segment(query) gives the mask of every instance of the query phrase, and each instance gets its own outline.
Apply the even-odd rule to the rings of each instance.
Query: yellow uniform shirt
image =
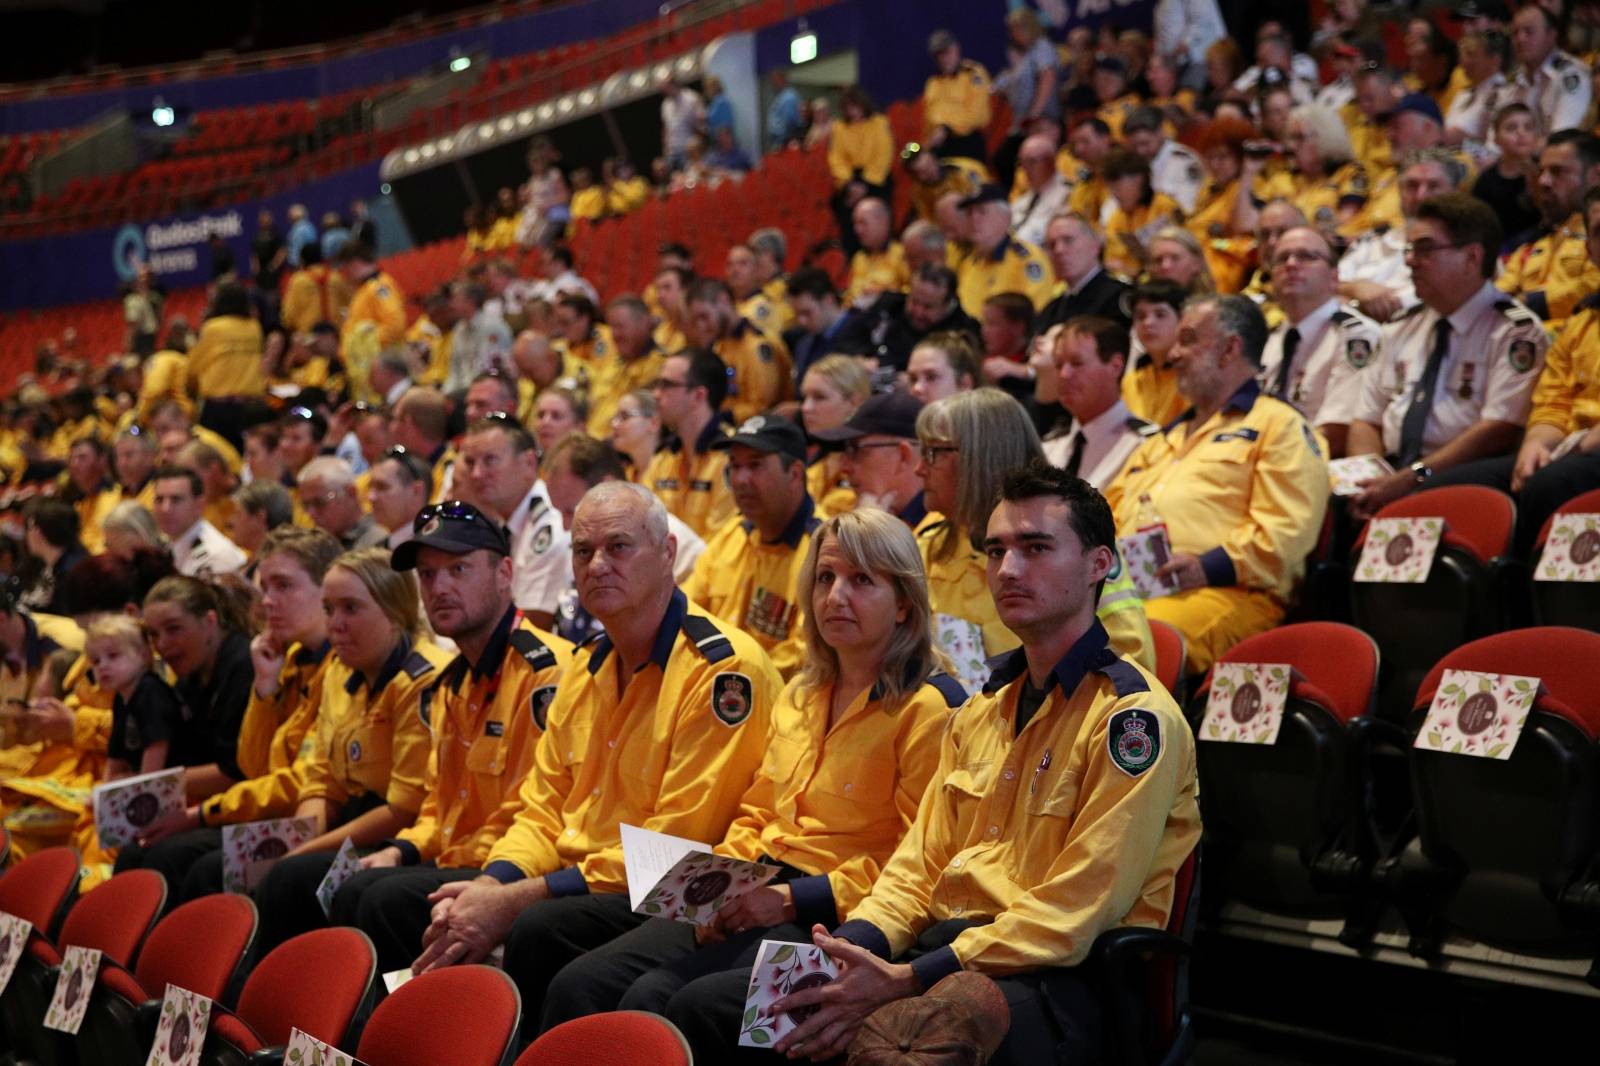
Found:
[[[1393,169],[1394,163],[1385,127],[1369,118],[1353,103],[1341,109],[1341,111],[1356,159],[1364,166],[1370,175]]]
[[[339,271],[328,265],[319,263],[291,274],[287,283],[280,314],[284,326],[294,333],[304,333],[320,322],[327,322],[337,326],[342,322],[353,296],[350,285]]]
[[[602,323],[594,325],[587,336],[575,343],[560,338],[553,342],[550,348],[561,358],[562,375],[577,377],[586,383],[586,388],[592,389],[601,365],[615,359],[616,347],[609,326]]]
[[[103,523],[107,515],[122,499],[120,492],[109,485],[78,500],[74,505],[80,521],[80,541],[90,554],[99,554],[105,550]]]
[[[857,494],[840,471],[840,457],[836,454],[824,456],[809,465],[807,471],[807,491],[814,502],[816,515],[822,519],[853,510],[857,502]]]
[[[484,251],[494,251],[508,249],[515,246],[519,219],[517,215],[498,217],[492,224],[484,241]]]
[[[136,405],[137,421],[146,425],[156,403],[166,399],[177,400],[184,410],[192,416],[194,408],[188,384],[188,357],[183,353],[171,350],[163,350],[156,353],[144,362],[140,391]]]
[[[537,745],[534,766],[523,781],[516,819],[491,852],[484,872],[504,882],[544,875],[552,895],[627,891],[619,827],[620,822],[693,840],[721,840],[738,811],[738,805],[762,761],[771,712],[782,682],[763,650],[747,635],[710,619],[675,590],[647,662],[622,685],[620,658],[604,635],[580,647],[549,708],[548,729]]]
[[[1112,139],[1118,141],[1122,140],[1122,126],[1128,115],[1134,108],[1142,105],[1143,101],[1135,93],[1129,93],[1099,107],[1096,112],[1096,116],[1107,124],[1110,129]]]
[[[1161,426],[1165,426],[1179,416],[1189,406],[1178,391],[1176,370],[1158,365],[1155,357],[1146,351],[1138,356],[1133,365],[1123,376],[1121,384],[1122,397],[1133,414]]]
[[[404,294],[393,278],[383,271],[378,271],[359,286],[350,302],[341,331],[340,348],[350,374],[352,386],[364,392],[366,388],[366,369],[378,353],[400,343],[404,338],[407,323]]]
[[[1164,193],[1155,193],[1149,203],[1140,205],[1129,213],[1113,203],[1105,228],[1106,244],[1103,264],[1107,270],[1130,278],[1138,277],[1144,271],[1144,257],[1156,235],[1167,226],[1181,225],[1183,216],[1179,205]]]
[[[807,689],[792,680],[775,705],[765,759],[717,853],[751,861],[769,858],[814,875],[789,881],[802,928],[819,921],[831,928],[864,898],[915,817],[921,798],[938,762],[940,742],[955,709],[967,700],[965,691],[954,679],[939,673],[906,696],[891,702],[876,688],[861,693],[830,727],[831,688]]]
[[[730,333],[713,344],[712,350],[731,371],[730,387],[724,407],[737,423],[764,412],[793,395],[793,379],[791,357],[786,345],[777,336],[763,331],[749,321],[741,318]]]
[[[431,731],[421,717],[420,692],[432,685],[449,656],[432,643],[422,642],[413,648],[409,640],[401,642],[371,682],[339,661],[329,666],[323,687],[321,706],[303,768],[299,799],[325,799],[340,808],[352,799],[369,794],[382,794],[390,808],[406,813],[418,813],[426,794],[424,777],[432,745]]]
[[[1304,215],[1311,225],[1326,230],[1332,229],[1338,224],[1340,208],[1347,205],[1357,206],[1365,202],[1370,195],[1371,187],[1367,171],[1360,161],[1351,161],[1341,166],[1325,178],[1294,174],[1291,179],[1292,189],[1287,197]]]
[[[972,317],[981,319],[983,305],[990,296],[1006,292],[1018,292],[1028,297],[1038,312],[1050,301],[1055,279],[1047,258],[1038,247],[1009,236],[991,253],[983,254],[975,252],[964,259],[958,271],[958,295],[961,306]]]
[[[297,644],[291,647],[279,672],[279,689],[275,697],[267,700],[252,692],[240,727],[236,761],[247,777],[199,805],[204,825],[234,824],[290,814],[296,804],[300,785],[296,761],[308,751],[308,737],[321,705],[323,681],[332,658],[325,643],[320,649],[307,649]]]
[[[648,200],[651,192],[650,185],[642,175],[634,178],[616,181],[609,186],[606,192],[608,210],[613,214],[619,215],[629,213],[643,206]]]
[[[5,704],[26,703],[37,695],[36,690],[47,656],[60,648],[82,652],[84,638],[81,630],[71,618],[24,610],[21,614],[24,630],[19,667],[8,660],[0,660],[0,706],[11,712]],[[0,774],[26,773],[44,747],[43,743],[17,744],[9,721],[0,721]]]
[[[986,129],[992,117],[990,74],[983,65],[969,59],[963,59],[951,74],[937,73],[926,80],[923,101],[923,119],[925,127],[931,130],[942,126],[958,136]]]
[[[214,431],[204,426],[195,425],[191,427],[191,436],[207,444],[221,456],[230,474],[237,478],[243,470],[243,459],[239,452],[231,443]]]
[[[1588,258],[1582,214],[1578,212],[1568,219],[1558,230],[1519,247],[1506,258],[1504,267],[1495,283],[1502,291],[1514,296],[1545,320],[1550,331],[1558,333],[1580,301],[1600,289],[1600,269]]]
[[[1105,204],[1109,198],[1109,189],[1103,179],[1091,173],[1081,179],[1073,188],[1068,198],[1068,209],[1093,223],[1101,217]]]
[[[1115,926],[1163,927],[1173,907],[1174,876],[1201,836],[1193,733],[1170,696],[1148,673],[1110,651],[1103,628],[1095,624],[1057,664],[1044,700],[1018,735],[1018,701],[1027,667],[1020,649],[998,667],[985,689],[957,713],[941,744],[940,761],[913,824],[863,903],[852,912],[839,934],[884,956],[900,955],[928,925],[950,918],[992,919],[960,933],[948,946],[912,964],[928,985],[959,967],[994,976],[1081,963],[1098,935]]]
[[[769,655],[781,674],[787,677],[797,670],[804,657],[799,621],[803,605],[798,602],[798,578],[813,532],[820,524],[808,494],[777,541],[766,542],[750,521],[736,516],[706,540],[706,547],[681,587],[690,600],[714,616],[729,621],[754,638]]]
[[[849,281],[843,302],[848,305],[869,294],[906,291],[910,281],[910,270],[901,243],[892,240],[879,252],[870,252],[863,248],[854,254],[850,263]]]
[[[1551,425],[1566,435],[1600,424],[1600,296],[1591,296],[1580,303],[1553,346],[1547,351],[1543,369],[1533,391],[1532,408],[1527,425]]]
[[[668,320],[662,320],[656,327],[652,335],[655,345],[663,352],[668,355],[676,354],[688,347],[688,341],[684,331]]]
[[[607,191],[603,188],[596,185],[587,189],[574,191],[571,197],[569,210],[573,221],[584,219],[594,221],[605,217],[608,207]]]
[[[640,481],[653,491],[668,510],[704,539],[723,526],[735,514],[735,505],[724,475],[727,459],[727,451],[709,449],[712,442],[727,434],[726,423],[713,419],[704,429],[691,449],[678,439],[670,440],[655,454]]]
[[[954,193],[964,198],[975,195],[984,184],[992,180],[989,170],[982,162],[964,157],[949,157],[942,160],[939,178],[932,185],[913,180],[911,184],[910,199],[912,212],[917,219],[937,224],[936,205],[945,194]]]
[[[886,184],[894,157],[894,142],[887,116],[875,113],[857,122],[835,121],[832,128],[827,156],[828,166],[836,186],[843,186],[853,180],[861,180],[874,186]]]
[[[202,401],[208,397],[257,396],[264,392],[265,382],[261,366],[263,336],[260,324],[253,319],[231,315],[223,315],[207,319],[202,325],[194,345],[187,356],[186,381],[191,394]]]
[[[1105,493],[1121,535],[1129,535],[1151,520],[1141,499],[1147,495],[1155,517],[1166,523],[1173,551],[1200,556],[1210,586],[1256,588],[1285,604],[1319,535],[1329,493],[1326,452],[1303,417],[1290,405],[1262,394],[1253,379],[1240,388],[1203,426],[1185,417],[1143,442]]]
[[[547,711],[556,688],[572,661],[572,645],[507,611],[484,653],[479,670],[459,655],[436,676],[436,684],[423,690],[417,713],[435,735],[427,765],[421,809],[414,824],[398,832],[395,839],[407,863],[434,862],[441,868],[480,868],[519,810],[518,790],[533,763],[534,748],[545,728]]]
[[[587,425],[589,435],[601,440],[608,439],[611,429],[611,420],[623,398],[632,391],[648,389],[658,375],[667,355],[659,349],[654,347],[636,359],[626,361],[614,350],[610,358],[603,360],[594,367],[589,393],[590,413]]]
[[[735,310],[737,314],[768,334],[779,335],[783,329],[787,328],[785,320],[792,317],[792,313],[788,309],[787,301],[780,295],[776,301],[763,289],[758,289],[749,295],[737,301]]]

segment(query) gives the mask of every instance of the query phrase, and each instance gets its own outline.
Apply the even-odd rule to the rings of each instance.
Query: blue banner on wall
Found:
[[[116,296],[141,261],[148,260],[159,281],[170,290],[205,284],[210,279],[211,257],[208,241],[215,235],[226,241],[241,268],[247,266],[260,208],[273,211],[280,235],[285,231],[287,207],[297,202],[305,205],[313,221],[329,210],[346,216],[352,200],[374,198],[378,190],[377,163],[308,184],[291,193],[229,205],[220,208],[81,233],[0,244],[0,310],[14,310],[98,300]]]

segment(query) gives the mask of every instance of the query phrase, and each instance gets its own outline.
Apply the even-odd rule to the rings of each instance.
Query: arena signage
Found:
[[[147,263],[158,278],[186,274],[201,270],[200,249],[214,237],[231,240],[245,237],[244,216],[236,209],[222,213],[166,223],[152,223],[142,228],[134,224],[125,225],[116,233],[112,251],[113,267],[121,281],[133,281],[140,263]]]

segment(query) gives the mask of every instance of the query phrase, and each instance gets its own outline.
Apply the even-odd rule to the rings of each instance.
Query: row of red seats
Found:
[[[208,110],[195,115],[189,135],[173,146],[174,154],[180,156],[199,155],[283,142],[309,136],[316,132],[322,119],[339,116],[363,98],[372,94],[374,88],[362,88],[309,101],[297,100],[248,107]]]
[[[0,178],[23,173],[37,159],[58,147],[67,134],[66,130],[49,130],[41,132],[12,135],[0,137]]]
[[[522,1008],[517,988],[503,972],[486,966],[455,967],[417,977],[372,1009],[377,961],[370,939],[354,928],[325,929],[298,936],[256,961],[234,997],[231,992],[248,963],[259,917],[254,902],[246,895],[218,894],[188,902],[163,917],[168,889],[161,874],[140,869],[121,874],[78,897],[79,856],[70,848],[51,848],[31,856],[0,877],[0,909],[30,922],[34,928],[0,1003],[8,1049],[18,1061],[141,1066],[155,1036],[163,995],[170,984],[213,1000],[200,1060],[205,1063],[279,1062],[294,1027],[331,1046],[348,1046],[368,1066],[501,1066],[516,1036]],[[596,1046],[606,1045],[609,1062],[658,1066],[689,1066],[688,1048],[674,1026],[652,1015],[621,1012],[587,1018],[553,1030],[525,1050],[516,1066],[588,1066]],[[67,947],[93,948],[103,953],[87,1013],[75,1037],[42,1028]]]

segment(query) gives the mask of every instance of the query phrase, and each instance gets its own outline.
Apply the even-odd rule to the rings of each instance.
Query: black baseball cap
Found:
[[[959,208],[963,210],[992,202],[1009,203],[1009,198],[1006,191],[1000,185],[992,183],[984,183],[977,191],[960,202]]]
[[[806,462],[807,444],[803,431],[793,422],[780,416],[768,414],[753,416],[745,420],[734,433],[712,442],[709,448],[725,450],[734,446],[746,446],[762,452],[778,454],[797,461]]]
[[[458,499],[424,507],[414,519],[414,536],[393,550],[391,565],[397,572],[415,568],[417,552],[424,547],[432,547],[453,554],[462,554],[481,549],[503,556],[510,555],[509,539],[502,526],[485,515],[473,505]]]
[[[812,435],[822,441],[843,441],[876,434],[911,440],[917,440],[916,421],[923,404],[911,393],[896,389],[871,396],[858,407],[843,425],[831,429],[815,431]]]

